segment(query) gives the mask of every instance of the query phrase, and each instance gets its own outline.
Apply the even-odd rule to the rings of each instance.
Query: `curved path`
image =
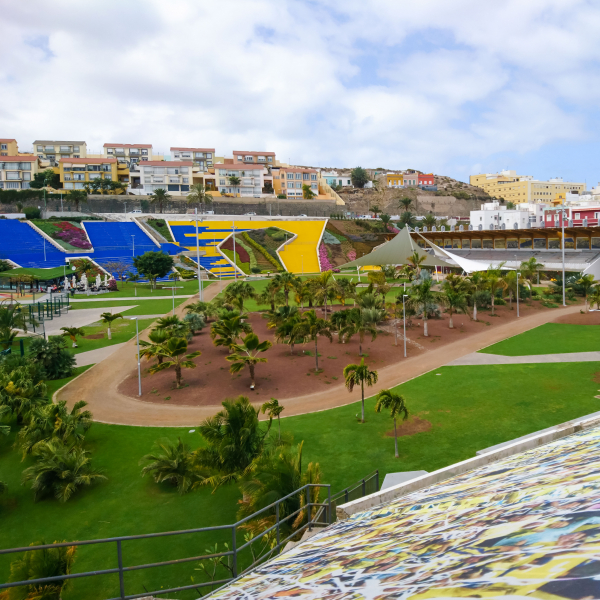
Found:
[[[199,407],[153,404],[134,399],[117,392],[118,385],[136,368],[135,339],[126,343],[116,352],[78,377],[55,393],[54,401],[65,400],[71,405],[82,399],[87,401],[96,421],[105,423],[142,426],[196,426],[205,418],[213,415],[220,409],[220,405]],[[554,320],[558,317],[578,313],[581,309],[580,304],[559,309],[544,311],[477,334],[380,369],[378,383],[380,388],[389,388],[445,365],[452,361],[507,338]],[[324,391],[285,400],[285,417],[324,410],[356,402],[360,399],[360,391],[350,394],[342,384]],[[215,285],[205,290],[205,299],[210,300],[219,293],[219,286]],[[182,304],[175,312],[184,312]]]

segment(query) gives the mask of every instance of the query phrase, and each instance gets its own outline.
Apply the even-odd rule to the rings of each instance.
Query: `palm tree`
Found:
[[[17,329],[27,332],[27,324],[25,314],[18,303],[10,303],[10,300],[3,300],[0,304],[0,342],[5,350],[9,348],[18,334]]]
[[[595,286],[597,287],[592,288],[591,292],[588,298],[590,305],[591,306],[596,305],[597,309],[600,309],[600,286]]]
[[[100,314],[101,321],[107,325],[107,337],[110,341],[112,339],[111,326],[113,321],[120,318],[123,319],[123,314],[119,313],[114,314],[107,312]]]
[[[178,493],[182,495],[190,491],[195,483],[200,480],[201,476],[197,467],[194,454],[190,452],[189,447],[178,438],[177,444],[168,438],[162,438],[154,442],[154,451],[141,459],[140,464],[147,463],[142,470],[142,477],[150,473],[156,483],[167,482],[177,487]]]
[[[85,335],[85,331],[81,328],[77,327],[62,327],[60,331],[63,331],[63,337],[69,337],[72,341],[72,347],[74,348],[78,347],[77,342],[77,336],[83,337]]]
[[[37,462],[23,471],[23,483],[31,482],[31,488],[34,493],[34,502],[51,494],[61,502],[66,502],[80,487],[91,485],[94,481],[107,479],[101,472],[92,468],[90,458],[90,453],[81,447],[74,445],[64,445],[59,439],[52,439],[38,444],[33,454]]]
[[[469,284],[468,280],[464,277],[460,275],[453,273],[449,273],[446,277],[443,283],[443,287],[445,291],[451,290],[452,291],[466,294],[469,290]]]
[[[449,328],[454,328],[453,319],[453,312],[462,312],[466,314],[468,305],[465,293],[458,292],[448,288],[442,297],[442,301],[447,307],[449,314]]]
[[[477,322],[477,294],[484,284],[484,275],[480,272],[474,272],[468,278],[470,285],[472,293],[473,303],[473,320]]]
[[[286,305],[278,308],[268,314],[268,327],[272,329],[272,328],[276,328],[283,323],[288,321],[291,319],[295,319],[300,317],[300,312],[296,306],[291,306]]]
[[[203,207],[204,204],[212,204],[213,200],[212,195],[208,193],[205,187],[202,183],[198,183],[190,186],[190,192],[187,196],[187,200],[188,204],[196,203],[202,206],[202,211],[204,210]]]
[[[332,271],[325,271],[318,276],[310,280],[310,283],[314,291],[315,297],[318,302],[324,302],[324,318],[327,319],[327,300],[330,292],[335,286],[335,281],[332,277]]]
[[[262,292],[257,298],[258,304],[269,304],[270,306],[271,312],[275,311],[277,304],[281,304],[285,301],[285,297],[283,293],[280,289],[274,282],[275,278],[272,278]]]
[[[484,285],[487,287],[491,294],[491,308],[492,306],[491,314],[493,317],[495,309],[495,295],[498,290],[503,288],[503,281],[501,275],[500,269],[491,269],[490,267],[484,277]]]
[[[187,354],[188,344],[187,339],[171,337],[161,346],[160,353],[166,360],[163,362],[153,365],[149,370],[150,374],[154,374],[158,372],[169,368],[174,367],[176,376],[176,386],[178,390],[182,387],[182,368],[195,368],[196,364],[191,359],[201,355],[201,351],[197,351]]]
[[[85,259],[81,259],[76,266],[76,274],[81,278],[85,274],[88,278],[94,275],[97,271],[95,265],[89,260]]]
[[[405,211],[400,217],[398,224],[398,228],[402,229],[405,227],[413,228],[417,226],[418,222],[415,215],[409,211]]]
[[[126,281],[129,282],[133,282],[134,284],[134,295],[137,296],[137,282],[141,279],[139,275],[139,274],[128,271],[126,275],[127,275]]]
[[[318,362],[318,336],[326,337],[332,342],[332,335],[330,329],[330,323],[324,319],[317,318],[315,310],[310,310],[303,313],[299,323],[294,328],[291,335],[297,338],[303,338],[305,342],[311,339],[314,343],[315,350],[315,372],[319,371]]]
[[[535,257],[531,257],[530,259],[521,263],[519,269],[524,279],[529,280],[530,286],[534,284],[534,280],[543,267],[543,264],[538,262]]]
[[[436,225],[437,221],[434,215],[430,213],[431,214],[425,215],[421,221],[421,222],[424,226],[431,227]]]
[[[234,316],[223,318],[215,322],[211,326],[211,331],[210,335],[215,346],[224,346],[231,350],[238,340],[244,334],[248,334],[252,333],[252,328],[250,324],[244,321],[244,317],[235,314]]]
[[[173,337],[184,338],[189,342],[192,338],[192,332],[189,326],[190,325],[175,315],[170,315],[157,319],[155,329],[163,329],[167,333],[168,337]]]
[[[588,312],[588,295],[592,288],[600,282],[594,281],[594,277],[591,273],[587,275],[583,275],[576,283],[580,286],[580,288],[583,292],[585,300],[585,312]]]
[[[234,344],[231,349],[233,353],[226,357],[227,361],[231,362],[230,373],[234,374],[237,373],[247,366],[249,369],[251,381],[250,389],[255,389],[255,364],[267,362],[267,359],[258,355],[267,351],[273,344],[268,340],[260,342],[258,337],[255,333],[251,333],[242,339],[242,344]]]
[[[405,399],[403,396],[387,389],[380,391],[376,398],[375,412],[380,412],[384,409],[390,409],[390,415],[394,421],[395,453],[395,457],[399,458],[397,436],[397,428],[396,423],[397,417],[401,417],[404,422],[409,417],[409,412],[406,406]]]
[[[11,573],[8,582],[16,582],[63,576],[71,574],[77,550],[77,546],[61,546],[27,551],[22,556],[11,563],[10,567]],[[67,589],[72,580],[66,579],[58,579],[51,582],[42,584],[30,584],[7,589],[8,596],[2,595],[8,600],[61,600],[63,591]],[[45,545],[43,541],[36,541],[31,546]]]
[[[294,354],[294,348],[295,344],[304,340],[297,337],[296,327],[301,321],[301,314],[296,310],[296,311],[276,325],[275,336],[277,343],[286,343],[290,345],[291,354]]]
[[[254,408],[247,397],[240,396],[235,399],[227,399],[222,404],[224,408],[214,416],[207,419],[198,427],[198,431],[206,443],[205,447],[199,448],[195,453],[198,465],[213,472],[213,475],[202,480],[198,485],[212,485],[215,489],[222,485],[236,481],[244,474],[255,459],[262,454],[266,437],[270,429],[262,430],[258,418],[259,410]]]
[[[407,197],[403,197],[405,198],[400,199],[399,204],[404,210],[406,212],[408,212],[413,202],[412,198]]]
[[[162,346],[170,336],[167,330],[158,328],[150,332],[149,336],[150,342],[144,340],[140,340],[140,357],[146,357],[147,361],[157,357],[158,364],[162,363],[164,358],[162,351]]]
[[[42,381],[35,383],[31,378],[31,376],[26,367],[21,367],[8,372],[4,372],[0,374],[0,406],[7,406],[11,413],[17,417],[17,423],[22,423],[28,420],[33,410],[38,406],[46,404],[48,400],[46,384]],[[7,409],[3,409],[3,413],[7,413]]]
[[[235,187],[240,185],[241,184],[241,180],[239,177],[235,176],[230,176],[229,178],[228,176],[229,182],[229,183],[234,189],[235,190]],[[239,193],[239,188],[238,191],[237,193]],[[236,193],[235,191],[233,192]]]
[[[196,313],[191,312],[185,315],[183,322],[186,324],[193,336],[199,331],[203,329],[205,325],[205,320],[203,316]]]
[[[512,310],[513,292],[514,294],[518,293],[517,284],[517,272],[514,270],[509,270],[503,275],[501,284],[503,289],[507,291],[509,295],[509,303]]]
[[[418,310],[422,310],[423,316],[424,336],[428,338],[428,313],[434,304],[435,297],[431,290],[432,280],[428,279],[417,285],[413,285],[411,291],[410,300]]]
[[[254,286],[248,282],[243,281],[239,281],[234,283],[229,284],[225,289],[223,296],[225,300],[235,305],[243,312],[244,310],[244,300],[255,299],[257,296]]]
[[[345,367],[343,373],[345,380],[345,384],[349,391],[352,392],[355,386],[361,385],[361,422],[365,423],[364,390],[365,384],[371,386],[378,382],[378,375],[377,371],[371,371],[364,362],[364,358],[362,358],[360,364],[350,364]]]
[[[284,406],[280,404],[276,398],[271,398],[271,400],[263,404],[261,408],[263,414],[268,413],[270,420],[277,416],[278,422],[278,439],[281,440],[280,415],[284,411]]]
[[[336,282],[336,299],[340,301],[344,307],[347,299],[355,297],[357,284],[351,280],[347,278],[342,278]]]
[[[204,317],[205,321],[207,321],[213,316],[217,315],[217,310],[215,306],[210,302],[197,301],[185,306],[185,310],[189,313],[193,313],[201,315]]]
[[[420,255],[416,250],[413,254],[406,258],[407,264],[414,269],[417,277],[418,277],[421,271],[421,266],[424,261],[428,258],[424,255]]]
[[[380,215],[380,219],[386,229],[389,224],[391,220],[391,219],[390,215],[384,213]]]
[[[342,333],[345,328],[348,324],[351,312],[351,309],[342,310],[336,311],[331,315],[330,320],[331,328],[338,333],[338,343],[342,343]]]
[[[362,356],[362,345],[366,334],[372,335],[372,341],[374,341],[378,335],[377,324],[381,318],[382,309],[361,309],[356,308],[351,310],[348,318],[348,322],[341,332],[341,334],[345,342],[349,341],[354,335],[359,335],[359,356]]]
[[[296,276],[292,273],[285,271],[286,272],[279,273],[273,278],[272,282],[274,286],[283,291],[286,306],[289,306],[289,297],[290,291],[295,290],[301,281],[300,278]]]
[[[150,195],[150,202],[158,206],[159,213],[163,213],[164,206],[167,201],[171,199],[171,197],[165,189],[159,188],[154,190],[154,194]]]
[[[312,308],[314,299],[315,298],[313,289],[311,283],[312,280],[306,280],[297,286],[295,296],[295,300],[297,304],[300,304],[301,308],[304,309],[304,302],[308,302],[308,308]]]

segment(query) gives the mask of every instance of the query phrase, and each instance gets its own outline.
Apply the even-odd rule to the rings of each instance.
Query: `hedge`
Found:
[[[276,270],[283,270],[281,264],[275,259],[260,245],[256,242],[245,232],[243,232],[242,237],[252,248],[259,252],[273,265]]]

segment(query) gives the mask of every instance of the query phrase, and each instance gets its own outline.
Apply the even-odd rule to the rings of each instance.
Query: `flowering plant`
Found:
[[[355,260],[357,255],[355,250],[350,250],[346,255],[349,261],[353,261]]]
[[[325,244],[321,244],[319,248],[319,257],[321,269],[323,271],[328,271],[333,269],[334,267],[329,260],[328,251],[327,253],[327,248]]]
[[[53,238],[62,240],[74,247],[82,249],[90,249],[92,246],[87,237],[83,229],[79,228],[68,222],[61,222],[56,225],[60,228],[60,231],[54,232]]]

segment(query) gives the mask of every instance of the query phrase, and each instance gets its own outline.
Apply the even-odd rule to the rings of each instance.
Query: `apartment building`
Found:
[[[477,211],[470,211],[470,222],[474,230],[511,229],[525,229],[530,227],[530,214],[529,210],[508,209],[497,202],[489,202],[481,205],[481,210]]]
[[[13,156],[13,157],[18,155],[18,147],[16,139],[0,139],[0,156]]]
[[[564,182],[562,178],[554,178],[547,181],[536,180],[531,176],[520,176],[513,170],[507,170],[494,174],[470,175],[470,185],[480,187],[494,198],[502,198],[513,203],[532,202],[551,202],[559,193],[583,193],[586,188],[585,183]]]
[[[422,173],[418,173],[418,185],[420,186],[427,187],[431,187],[435,185],[435,182],[433,173],[426,174]]]
[[[117,158],[65,158],[60,160],[59,165],[59,175],[63,189],[84,189],[86,183],[90,182],[97,178],[110,179],[108,180],[119,181]]]
[[[219,163],[215,165],[215,178],[218,191],[222,194],[238,194],[243,197],[260,197],[267,175],[265,165],[256,163],[252,164],[241,164],[237,163],[223,164]],[[236,178],[233,183],[231,178]],[[239,183],[235,182],[239,179]]]
[[[386,176],[386,185],[389,187],[402,187],[404,184],[404,175],[401,173],[386,173],[385,178]]]
[[[215,154],[215,148],[194,148],[172,147],[170,149],[172,161],[192,161],[199,171],[204,172],[213,167]]]
[[[273,174],[273,184],[274,190],[277,195],[284,194],[289,198],[299,198],[303,197],[302,185],[309,185],[312,192],[318,196],[318,174],[315,169],[292,167],[282,167]]]
[[[322,171],[321,176],[325,181],[328,185],[343,186],[352,186],[351,178],[348,174],[342,175],[335,171],[328,172]]]
[[[42,160],[48,162],[49,166],[56,167],[61,159],[71,158],[76,159],[87,157],[87,146],[85,141],[59,141],[37,140],[33,142],[33,151],[35,155]]]
[[[30,155],[12,156],[0,156],[0,189],[8,190],[11,189],[16,190],[29,189],[34,176],[40,169],[40,160],[35,156]]]
[[[131,185],[128,191],[138,194],[153,194],[156,189],[165,189],[169,194],[179,196],[188,195],[192,176],[193,161],[179,161],[149,161],[139,164],[142,180],[139,186]]]
[[[275,152],[265,152],[243,151],[233,150],[233,160],[237,163],[247,163],[264,164],[270,167],[276,165]]]
[[[158,160],[162,160],[162,156],[155,156],[153,153],[153,148],[151,144],[128,144],[106,143],[103,146],[103,156],[109,158],[116,158],[121,163],[126,163],[130,166],[141,161]]]
[[[404,186],[406,187],[417,186],[419,185],[419,173],[415,171],[411,171],[411,172],[404,173],[403,177],[404,179]]]

